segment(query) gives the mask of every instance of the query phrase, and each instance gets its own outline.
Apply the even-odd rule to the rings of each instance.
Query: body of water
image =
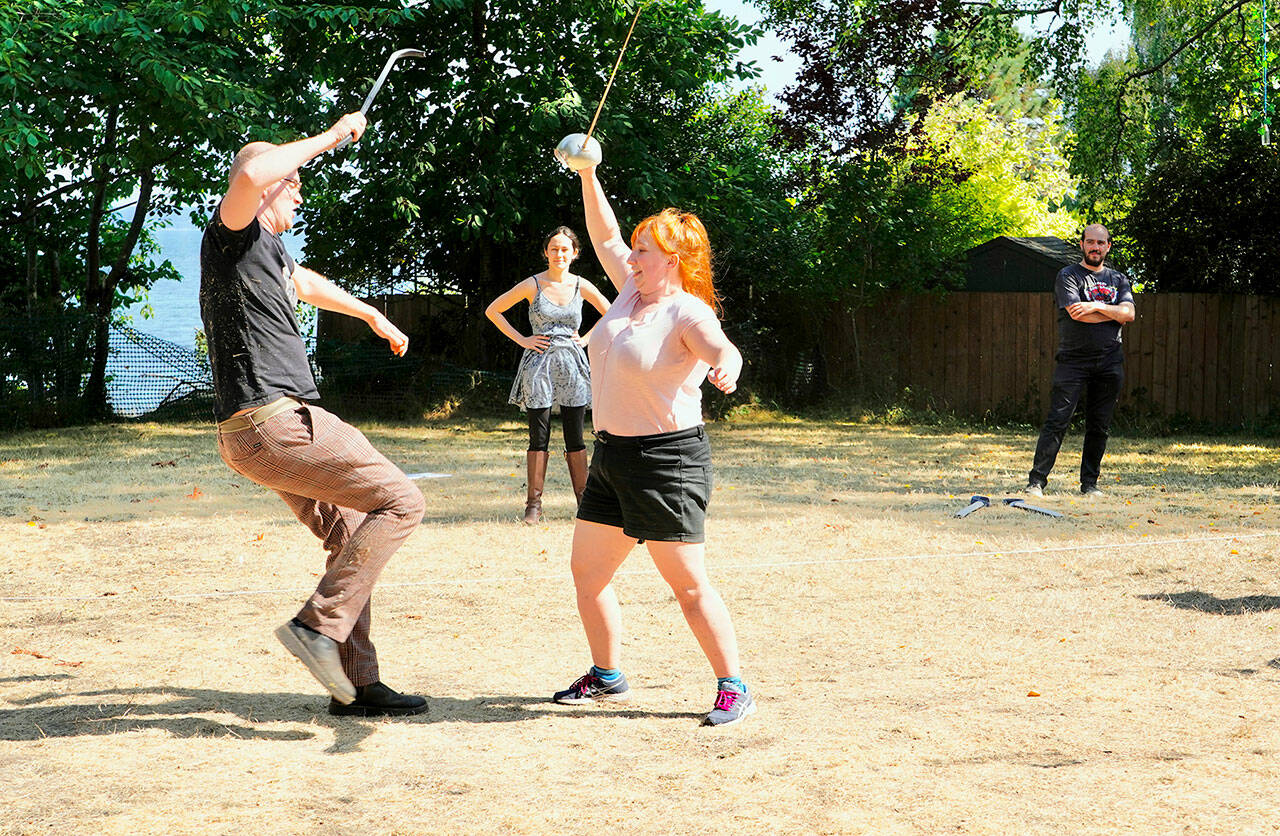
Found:
[[[140,331],[187,348],[195,348],[195,332],[202,328],[199,305],[200,268],[199,259],[203,229],[193,226],[184,215],[171,226],[153,233],[161,249],[161,258],[171,261],[182,277],[180,281],[159,281],[150,289],[146,303],[132,306],[125,311],[132,319],[132,326]],[[295,258],[299,259],[304,241],[302,234],[285,234],[286,247]],[[143,317],[143,309],[148,304],[154,313],[150,318]]]

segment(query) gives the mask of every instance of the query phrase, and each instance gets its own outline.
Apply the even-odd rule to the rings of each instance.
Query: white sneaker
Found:
[[[1095,485],[1087,488],[1081,488],[1081,495],[1088,497],[1102,497],[1107,495]]]
[[[1036,497],[1043,497],[1043,490],[1040,485],[1032,484],[1028,484],[1022,493]]]
[[[702,726],[727,726],[737,724],[750,715],[756,713],[756,705],[750,693],[743,693],[729,687],[718,690],[713,710],[703,719]]]

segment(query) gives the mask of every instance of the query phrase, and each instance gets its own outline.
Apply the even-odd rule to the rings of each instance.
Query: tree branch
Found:
[[[154,168],[149,168],[142,173],[137,206],[124,242],[116,260],[112,265],[106,283],[106,288],[112,293],[127,269],[128,263],[140,237],[148,211],[153,188],[156,180]]]
[[[17,226],[29,220],[41,205],[61,195],[99,182],[100,174],[93,174],[78,181],[66,184],[28,201],[19,214],[0,220],[0,227]],[[149,168],[165,164],[176,158],[181,154],[189,152],[190,149],[175,149],[171,153],[144,166],[123,171],[104,180],[105,184],[110,185],[121,180],[139,177]]]
[[[1184,50],[1199,39],[1229,15],[1253,0],[1237,0],[1234,4],[1225,9],[1194,34],[1184,41],[1166,57],[1155,65],[1146,69],[1129,73],[1119,82],[1122,87],[1135,80],[1157,72],[1167,65]]]
[[[1052,13],[1061,17],[1061,0],[1038,9],[1029,9],[1020,7],[1006,8],[998,8],[988,2],[976,2],[972,0],[962,0],[959,5],[985,8],[989,13],[998,15],[1017,16],[1029,15],[1034,16],[1047,13]]]
[[[1187,48],[1199,40],[1231,14],[1253,0],[1236,0],[1233,4],[1223,10],[1180,44],[1163,59],[1153,66],[1128,73],[1118,82],[1118,90],[1115,101],[1115,111],[1117,126],[1115,141],[1112,145],[1112,166],[1119,166],[1120,149],[1127,121],[1123,106],[1124,96],[1128,86],[1132,82],[1160,71]]]

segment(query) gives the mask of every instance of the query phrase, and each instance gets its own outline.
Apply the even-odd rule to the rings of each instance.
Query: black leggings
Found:
[[[574,407],[561,406],[562,427],[566,452],[574,452],[586,449],[583,437],[586,405]],[[548,451],[550,438],[550,425],[551,407],[541,409],[528,409],[529,437],[529,451]]]

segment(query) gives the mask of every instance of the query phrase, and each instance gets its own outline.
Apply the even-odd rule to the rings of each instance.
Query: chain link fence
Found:
[[[514,375],[471,369],[420,356],[394,357],[384,346],[311,339],[306,341],[309,359],[324,403],[347,416],[376,419],[419,418],[438,406],[467,399],[501,407]],[[0,328],[0,429],[75,423],[84,415],[83,396],[91,364],[92,349],[75,329],[81,325],[67,318],[52,322],[17,322]],[[209,359],[204,352],[159,338],[120,323],[111,327],[106,377],[108,405],[112,414],[122,419],[208,421],[214,420],[214,395]]]
[[[127,418],[151,417],[188,420],[213,419],[213,389],[210,365],[206,354],[141,332],[131,327],[118,325],[111,328],[109,357],[107,367],[109,405],[115,415]]]

